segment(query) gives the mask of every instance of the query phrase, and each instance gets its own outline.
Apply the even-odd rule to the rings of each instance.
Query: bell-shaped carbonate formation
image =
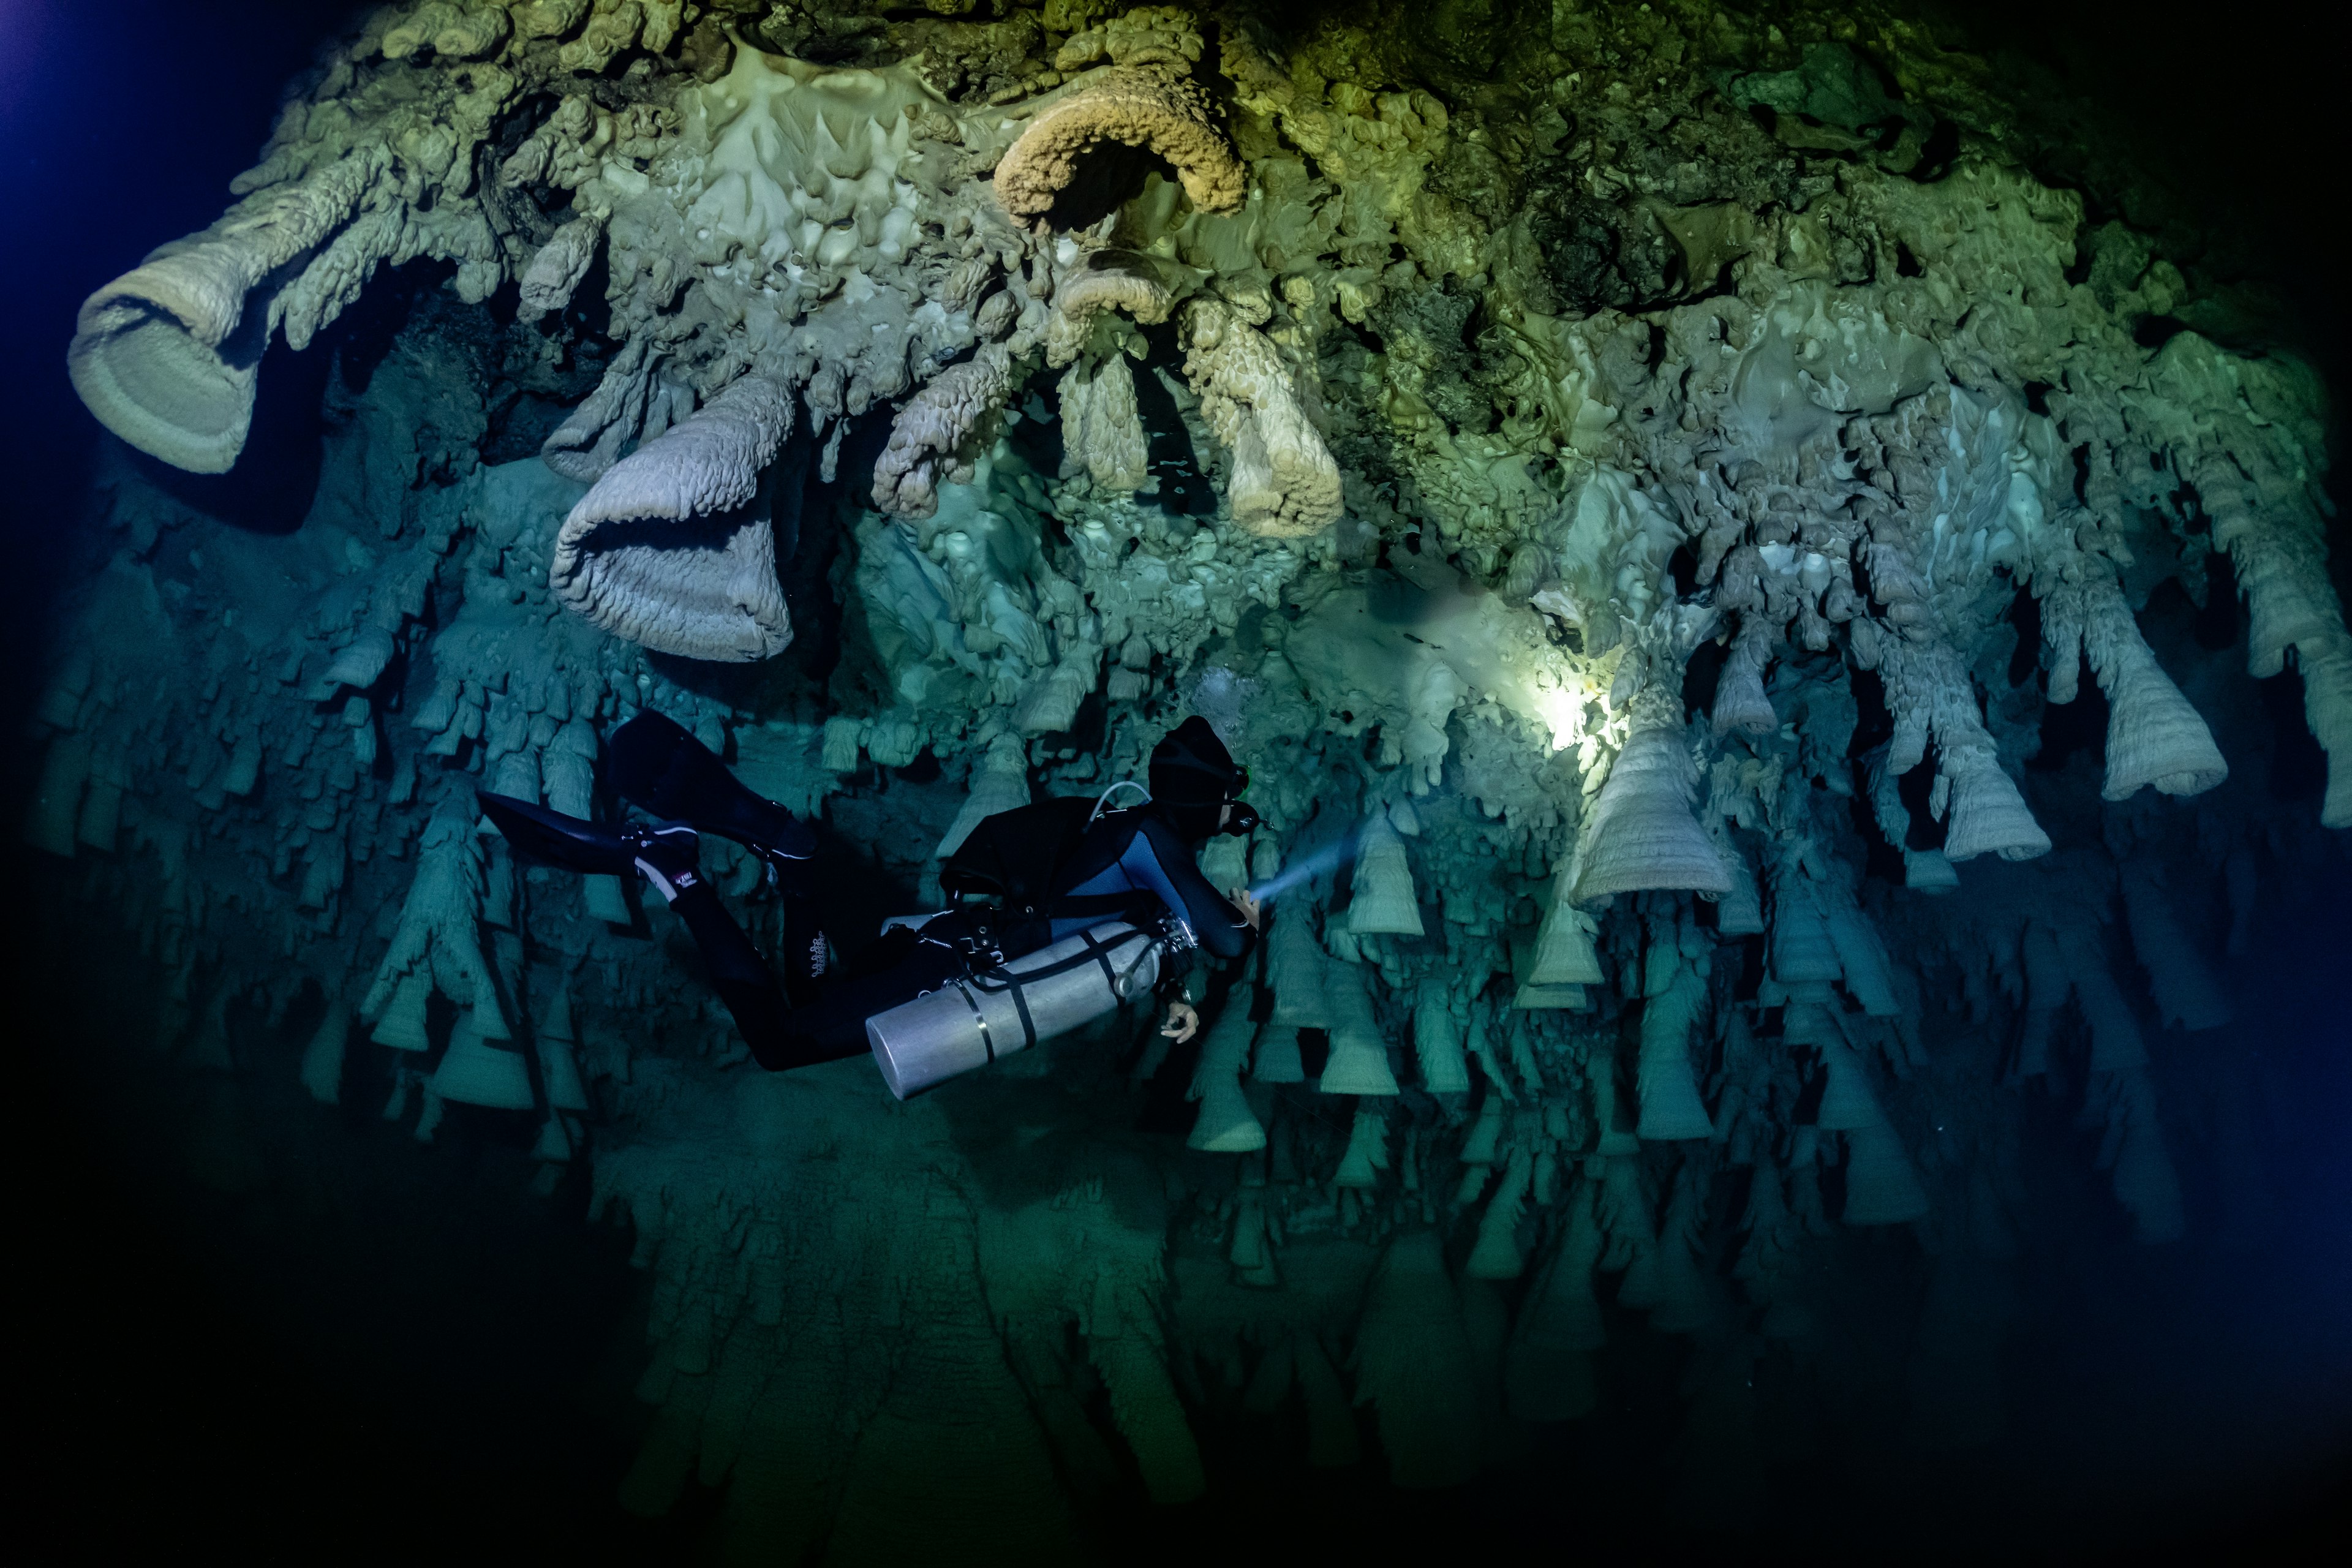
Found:
[[[1717,898],[1731,889],[1731,874],[1692,812],[1698,775],[1682,732],[1667,713],[1659,710],[1646,725],[1638,712],[1625,746],[1612,765],[1593,806],[1576,875],[1574,900],[1580,905],[1621,892],[1652,889],[1685,889]]]
[[[2161,1018],[2169,1026],[2191,1031],[2218,1028],[2231,1021],[2231,1010],[2210,969],[2179,921],[2161,885],[2146,870],[2127,865],[2122,882],[2124,903],[2133,946],[2145,971]]]
[[[550,1110],[577,1115],[585,1115],[593,1110],[577,1064],[578,1035],[574,1022],[569,986],[559,986],[533,1038]]]
[[[1825,987],[1834,984],[1843,973],[1837,949],[1822,911],[1821,892],[1797,859],[1785,860],[1774,879],[1774,904],[1770,938],[1771,979],[1790,992],[1808,986]]]
[[[2015,861],[2049,853],[2051,841],[2032,816],[2013,782],[2000,764],[1992,737],[1986,731],[1967,668],[1953,648],[1939,640],[1913,642],[1898,637],[1884,639],[1880,664],[1895,724],[1885,767],[1897,775],[1920,763],[1931,734],[1940,750],[1939,773],[1930,795],[1930,811],[1946,821],[1945,858],[1955,865],[1988,852]],[[1899,552],[1874,550],[1871,558],[1874,575],[1908,570]]]
[[[2142,1068],[2134,1068],[2119,1073],[2110,1085],[2100,1163],[2111,1167],[2116,1196],[2132,1218],[2136,1239],[2150,1246],[2179,1239],[2186,1228],[2179,1179],[2164,1142],[2152,1084]]]
[[[1473,1247],[1465,1266],[1465,1278],[1492,1280],[1515,1279],[1525,1270],[1525,1258],[1517,1237],[1533,1181],[1534,1157],[1524,1142],[1513,1143],[1502,1177],[1482,1215]]]
[[[2010,861],[2032,858],[2049,852],[2052,843],[2029,811],[2012,779],[1988,753],[1948,761],[1949,793],[1947,837],[1941,852],[1948,862],[1958,863],[1990,852]]]
[[[1061,468],[1064,479],[1086,476],[1098,493],[1133,492],[1150,479],[1148,437],[1140,417],[1133,375],[1126,353],[1115,350],[1099,360],[1076,365],[1063,375],[1058,389],[1064,454]]]
[[[2042,922],[2029,922],[2021,938],[2021,956],[2027,984],[2023,1021],[2016,1054],[2015,1077],[2021,1078],[2042,1076],[2049,1070],[2049,1051],[2053,1027],[2058,1013],[2072,994],[2073,986],[2057,938]]]
[[[453,1027],[447,1047],[429,1083],[431,1090],[443,1100],[502,1109],[530,1110],[535,1103],[524,1055],[509,1040],[494,1041],[484,1039],[470,1011],[460,1015]]]
[[[1697,1089],[1690,1052],[1691,1033],[1706,1010],[1706,983],[1685,963],[1671,962],[1662,989],[1652,989],[1641,1014],[1636,1092],[1640,1113],[1635,1133],[1642,1141],[1673,1141],[1709,1138],[1715,1130]],[[1652,978],[1654,988],[1660,978],[1654,961]]]
[[[530,322],[564,308],[600,255],[606,222],[597,216],[579,216],[565,222],[534,255],[519,281],[518,320]]]
[[[1336,1016],[1330,990],[1330,962],[1318,943],[1306,906],[1284,906],[1276,912],[1266,939],[1268,979],[1276,994],[1272,1022],[1292,1028],[1332,1028]]]
[[[1779,720],[1763,685],[1762,673],[1779,639],[1777,628],[1762,616],[1751,614],[1744,617],[1720,673],[1710,723],[1717,738],[1736,733],[1758,738],[1770,734],[1779,728]]]
[[[1330,1052],[1318,1087],[1322,1093],[1394,1097],[1400,1090],[1387,1060],[1386,1044],[1378,1028],[1367,986],[1369,975],[1359,966],[1328,962]]]
[[[266,285],[284,285],[289,264],[308,255],[342,226],[385,163],[384,152],[370,148],[334,163],[298,183],[256,193],[207,230],[158,250],[139,267],[93,293],[82,305],[67,362],[73,385],[91,412],[116,435],[141,450],[190,472],[222,473],[233,467],[248,433],[258,365],[279,319],[275,300],[249,298]]]
[[[1815,1125],[1827,1131],[1846,1131],[1885,1121],[1884,1113],[1871,1087],[1864,1063],[1823,1009],[1805,1004],[1792,1004],[1784,1021],[1785,1038],[1791,1044],[1809,1044],[1820,1052],[1824,1074],[1823,1091],[1815,1114]]]
[[[1586,1181],[1570,1200],[1565,1233],[1555,1254],[1523,1306],[1506,1358],[1506,1390],[1509,1414],[1526,1421],[1565,1421],[1589,1415],[1598,1401],[1590,1356],[1607,1343],[1601,1307],[1591,1285],[1604,1242],[1594,1210],[1594,1184]]]
[[[1825,927],[1835,951],[1846,989],[1870,1017],[1895,1017],[1905,1011],[1895,994],[1890,962],[1875,928],[1855,901],[1851,890],[1839,884],[1822,889],[1826,895]]]
[[[1759,888],[1754,867],[1747,854],[1727,841],[1727,837],[1717,838],[1717,847],[1730,874],[1732,888],[1716,904],[1716,927],[1719,934],[1727,937],[1764,934],[1768,928],[1763,910]]]
[[[1278,1289],[1282,1283],[1268,1214],[1265,1191],[1262,1177],[1254,1182],[1246,1180],[1236,1195],[1234,1226],[1227,1258],[1239,1282],[1255,1289]]]
[[[329,996],[327,1009],[302,1056],[299,1077],[306,1090],[320,1104],[332,1105],[339,1103],[343,1068],[352,1019],[349,1005],[339,996]]]
[[[994,188],[1005,210],[1023,218],[1049,215],[1062,191],[1077,179],[1081,157],[1105,142],[1144,148],[1173,166],[1193,206],[1206,213],[1225,213],[1240,208],[1244,195],[1245,174],[1224,139],[1213,125],[1206,104],[1188,84],[1172,73],[1141,67],[1112,66],[1082,76],[1067,90],[1045,100],[994,170]]]
[[[1385,1109],[1376,1103],[1358,1106],[1351,1125],[1350,1137],[1333,1178],[1335,1187],[1365,1192],[1379,1186],[1381,1173],[1390,1168]]]
[[[1701,1268],[1699,1252],[1704,1244],[1705,1184],[1696,1165],[1687,1163],[1678,1171],[1665,1214],[1658,1228],[1656,1247],[1652,1258],[1654,1284],[1648,1308],[1650,1326],[1663,1333],[1695,1333],[1706,1327],[1714,1315],[1707,1281]]]
[[[942,861],[956,852],[977,826],[991,816],[1029,805],[1032,800],[1027,748],[1017,735],[1001,733],[988,747],[973,772],[970,795],[934,853]]]
[[[2224,781],[2229,772],[2205,722],[2157,663],[2113,577],[2098,569],[2082,587],[2084,639],[2091,663],[2110,704],[2104,798],[2123,801],[2147,784],[2168,795],[2196,795]]]
[[[2104,941],[2096,928],[2072,927],[2061,934],[2060,944],[2069,979],[2090,1027],[2092,1039],[2089,1065],[2093,1072],[2120,1073],[2143,1068],[2147,1061],[2145,1043],[2133,1012],[2108,968]]]
[[[1108,247],[1085,255],[1075,270],[1065,273],[1056,287],[1045,331],[1046,364],[1057,368],[1073,363],[1088,346],[1096,318],[1108,311],[1123,311],[1139,324],[1156,324],[1167,320],[1174,297],[1160,278],[1157,265],[1150,256]],[[1066,442],[1069,434],[1070,376],[1066,375],[1061,383]],[[1100,368],[1124,376],[1123,353],[1107,354]],[[1128,379],[1129,416],[1133,417],[1133,383]]]
[[[1304,1082],[1307,1078],[1296,1028],[1277,1022],[1265,1025],[1259,1031],[1249,1075],[1257,1081],[1270,1084]]]
[[[1363,828],[1353,874],[1354,889],[1348,913],[1349,931],[1356,935],[1390,934],[1418,936],[1425,934],[1403,843],[1384,812],[1376,812]]]
[[[1337,464],[1300,401],[1291,372],[1274,345],[1235,310],[1217,300],[1202,297],[1187,305],[1182,322],[1186,376],[1200,397],[1202,415],[1232,458],[1227,496],[1234,519],[1257,535],[1280,538],[1309,535],[1337,521],[1342,511],[1342,489]]]
[[[1538,932],[1526,983],[1531,985],[1597,985],[1606,983],[1592,939],[1598,925],[1591,916],[1577,909],[1570,900],[1567,868],[1563,867],[1553,879],[1551,902]]]
[[[943,371],[898,411],[885,451],[877,460],[872,493],[875,507],[898,518],[920,519],[936,514],[940,483],[971,483],[978,471],[967,447],[1011,390],[1012,365],[1002,345],[989,344],[972,357]]]
[[[1187,1142],[1190,1148],[1209,1152],[1244,1153],[1264,1148],[1266,1135],[1244,1094],[1240,1080],[1257,1026],[1250,1019],[1255,989],[1244,982],[1232,986],[1214,1022],[1209,1026],[1189,1096],[1202,1107]]]
[[[374,1022],[371,1038],[394,1048],[421,1052],[430,1048],[425,1034],[425,1006],[436,988],[468,1012],[474,1029],[486,1039],[503,1040],[511,1037],[481,950],[478,921],[484,888],[483,854],[474,834],[470,791],[454,790],[440,803],[422,837],[417,872],[411,885],[391,944],[359,1012]]]
[[[2333,829],[2352,828],[2352,637],[2338,632],[2321,650],[2304,654],[2300,665],[2305,691],[2306,721],[2328,759],[2328,780],[2321,811],[2321,825]]]
[[[1370,1282],[1355,1346],[1357,1400],[1373,1409],[1391,1481],[1399,1487],[1420,1489],[1458,1485],[1476,1473],[1480,1449],[1476,1364],[1453,1281],[1445,1267],[1441,1237],[1433,1229],[1415,1228],[1398,1232],[1387,1247]]]
[[[1886,841],[1902,854],[1905,868],[1905,886],[1910,889],[1935,894],[1948,891],[1959,885],[1958,876],[1941,849],[1914,847],[1908,841],[1913,824],[1910,812],[1902,801],[1899,784],[1885,750],[1871,755],[1864,772],[1874,816]]]
[[[1432,1094],[1465,1093],[1471,1087],[1463,1045],[1463,1003],[1450,988],[1426,984],[1414,1006],[1414,1043],[1422,1089]]]
[[[1895,1130],[1884,1121],[1849,1130],[1846,1134],[1849,1154],[1845,1173],[1846,1198],[1841,1218],[1850,1226],[1874,1226],[1900,1224],[1920,1219],[1928,1212],[1928,1200]]]
[[[790,644],[793,628],[776,571],[774,523],[756,500],[760,476],[791,429],[793,405],[789,385],[754,371],[737,379],[695,415],[613,466],[567,515],[550,561],[550,585],[567,605],[611,633],[660,652],[721,662],[749,662],[771,657]]]

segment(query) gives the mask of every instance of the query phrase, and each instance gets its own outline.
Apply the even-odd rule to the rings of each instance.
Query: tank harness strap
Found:
[[[1024,1026],[1024,1048],[1034,1047],[1038,1037],[1024,993],[1024,984],[1052,978],[1092,963],[1102,970],[1112,997],[1126,997],[1125,982],[1150,952],[1151,943],[1146,932],[1135,930],[1108,944],[1100,941],[1090,931],[1077,933],[1085,950],[1044,968],[1017,975],[1000,966],[972,976],[967,986],[959,986],[979,1021],[989,1062],[995,1060],[994,1047],[972,992],[1008,992]],[[1110,956],[1130,941],[1143,939],[1146,950],[1124,974],[1113,966]]]
[[[992,1063],[996,1058],[992,1038],[985,1016],[968,987],[959,984],[955,988],[967,1003],[971,1011],[982,1039],[987,1063]],[[1025,1026],[1028,1021],[1025,1006],[1022,1014]]]
[[[1016,979],[1007,987],[1022,1024],[1024,1039],[1024,1048],[1033,1048],[1037,1043],[1037,1034],[1034,1020],[1026,1003],[1024,985]]]

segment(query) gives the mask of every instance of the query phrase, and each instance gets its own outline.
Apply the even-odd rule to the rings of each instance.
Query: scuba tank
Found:
[[[866,1019],[866,1034],[878,1067],[894,1095],[902,1100],[954,1077],[1076,1028],[1153,989],[1159,978],[1160,952],[1172,939],[1122,921],[1108,921],[1018,958],[948,982],[936,990]]]

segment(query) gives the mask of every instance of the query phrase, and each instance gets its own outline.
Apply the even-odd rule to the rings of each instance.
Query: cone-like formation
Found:
[[[1622,892],[1649,889],[1685,889],[1719,897],[1732,889],[1730,872],[1692,813],[1697,775],[1680,730],[1666,723],[1636,726],[1612,768],[1592,809],[1592,819],[1577,874],[1574,901],[1582,904]]]
[[[1455,1011],[1456,1001],[1450,990],[1433,985],[1425,988],[1416,1005],[1414,1016],[1414,1041],[1422,1088],[1432,1094],[1464,1093],[1470,1089],[1470,1081],[1463,1050],[1462,1019]]]
[[[937,847],[935,857],[942,861],[955,853],[974,828],[989,816],[1032,804],[1026,746],[1017,735],[1003,734],[991,743],[972,774],[971,791],[962,808]]]
[[[1846,1132],[1850,1154],[1845,1173],[1846,1194],[1842,1218],[1847,1225],[1870,1226],[1906,1223],[1926,1216],[1928,1201],[1895,1130],[1883,1121],[1852,1128]]]
[[[1592,917],[1575,908],[1570,898],[1565,868],[1553,879],[1552,900],[1538,931],[1526,983],[1532,985],[1599,984],[1606,983],[1591,937],[1596,927]]]
[[[1602,1237],[1594,1213],[1592,1183],[1586,1182],[1570,1200],[1565,1236],[1519,1317],[1506,1364],[1506,1392],[1510,1415],[1526,1421],[1570,1421],[1590,1413],[1597,1401],[1589,1355],[1607,1343],[1601,1311],[1591,1282],[1601,1254]]]
[[[2069,978],[2092,1031],[2090,1067],[2094,1072],[2123,1072],[2143,1068],[2147,1061],[2145,1043],[2133,1012],[2108,969],[2102,938],[2096,931],[2075,928],[2063,933],[2060,943]]]
[[[1386,934],[1422,936],[1424,931],[1403,843],[1384,813],[1375,813],[1363,830],[1353,874],[1353,896],[1348,910],[1349,931],[1356,935]]]
[[[1330,1052],[1318,1086],[1321,1093],[1380,1096],[1395,1096],[1400,1090],[1387,1060],[1386,1042],[1378,1030],[1363,971],[1353,965],[1329,964]]]
[[[1698,1092],[1690,1058],[1690,1034],[1706,1007],[1706,984],[1687,967],[1678,965],[1664,992],[1650,996],[1643,1007],[1636,1097],[1640,1111],[1636,1132],[1643,1141],[1673,1141],[1710,1138],[1714,1129]]]
[[[1372,1406],[1392,1484],[1408,1489],[1447,1487],[1466,1481],[1477,1471],[1480,1449],[1475,1365],[1438,1233],[1418,1228],[1400,1232],[1389,1243],[1369,1289],[1355,1348],[1357,1402]]]
[[[1823,914],[1822,895],[1800,867],[1792,862],[1785,864],[1776,879],[1771,935],[1771,967],[1773,978],[1784,986],[1834,984],[1843,973],[1836,945]]]
[[[1775,732],[1780,721],[1763,687],[1762,675],[1778,638],[1778,629],[1762,616],[1745,616],[1720,673],[1710,721],[1717,737],[1736,734],[1760,737]]]
[[[443,1100],[503,1109],[528,1110],[535,1104],[524,1056],[509,1041],[486,1041],[469,1012],[460,1015],[452,1031],[449,1044],[428,1086]]]
[[[2116,1087],[2109,1112],[2108,1141],[2112,1152],[2114,1191],[2132,1220],[2137,1239],[2145,1244],[2159,1244],[2179,1239],[2185,1232],[2185,1217],[2179,1175],[2164,1142],[2153,1089],[2144,1070],[2134,1068],[2124,1073]]]
[[[1947,838],[1942,852],[1948,861],[1958,863],[1989,852],[2013,862],[2049,853],[2052,842],[2032,816],[2014,783],[1989,754],[1956,763],[1957,771],[1951,778]]]
[[[2149,989],[2167,1025],[2192,1031],[2218,1028],[2231,1021],[2231,1009],[2210,969],[2177,919],[2169,900],[2152,875],[2129,869],[2122,879],[2124,900],[2133,946],[2148,978]]]
[[[1286,904],[1275,914],[1266,939],[1268,946],[1268,977],[1275,993],[1273,1022],[1293,1028],[1331,1028],[1335,1022],[1330,962],[1317,941],[1307,906]]]
[[[1830,1030],[1813,1042],[1822,1054],[1827,1081],[1816,1114],[1816,1124],[1824,1131],[1843,1131],[1883,1124],[1885,1119],[1869,1082],[1865,1068],[1852,1048]]]
[[[297,184],[272,188],[250,197],[205,232],[159,249],[137,268],[93,293],[82,306],[68,360],[73,385],[91,412],[115,434],[142,451],[194,473],[223,473],[235,465],[249,429],[258,364],[277,322],[266,301],[248,300],[257,289],[284,282],[281,268],[315,248],[349,217],[360,196],[383,168],[383,153],[371,151],[343,160]]]
[[[2156,661],[2113,578],[2101,572],[2083,586],[2084,638],[2092,664],[2109,701],[2105,799],[2121,801],[2151,784],[2162,794],[2188,795],[2203,793],[2222,782],[2229,772],[2206,724]]]
[[[1265,1134],[1243,1093],[1240,1079],[1257,1027],[1249,1018],[1255,991],[1245,983],[1232,986],[1214,1022],[1208,1027],[1190,1095],[1202,1105],[1187,1143],[1192,1149],[1218,1153],[1244,1153],[1265,1147]]]
[[[300,1066],[300,1080],[312,1098],[322,1104],[331,1105],[339,1103],[345,1053],[351,1027],[351,1011],[340,997],[330,996],[325,1015],[305,1050]]]
[[[1728,937],[1762,934],[1768,930],[1755,869],[1745,853],[1720,839],[1717,847],[1729,871],[1732,886],[1716,905],[1716,922],[1718,934]]]
[[[792,388],[783,382],[754,371],[737,379],[697,414],[612,467],[566,516],[550,562],[550,584],[566,605],[605,630],[657,651],[721,662],[750,662],[772,657],[790,644],[793,629],[776,570],[774,529],[765,509],[753,504],[760,473],[774,457],[793,423]]]
[[[1525,1258],[1517,1240],[1517,1231],[1532,1179],[1533,1159],[1527,1147],[1514,1145],[1502,1179],[1481,1218],[1474,1247],[1465,1266],[1465,1278],[1494,1280],[1516,1279],[1525,1268]]]
[[[1835,951],[1846,989],[1871,1017],[1895,1017],[1904,1011],[1895,994],[1888,958],[1875,929],[1850,895],[1840,888],[1831,892],[1824,921]]]
[[[1377,1105],[1358,1106],[1351,1127],[1350,1139],[1333,1178],[1336,1187],[1367,1191],[1378,1186],[1381,1173],[1389,1168],[1385,1111]]]

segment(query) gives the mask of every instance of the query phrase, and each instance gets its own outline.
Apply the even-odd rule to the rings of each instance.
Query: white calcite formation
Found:
[[[332,355],[320,486],[299,529],[248,531],[111,452],[99,537],[37,714],[45,761],[25,828],[159,974],[158,1047],[215,1083],[234,1029],[297,1028],[287,1067],[318,1100],[389,1089],[393,1114],[527,1120],[551,1172],[581,1161],[654,1277],[649,1432],[623,1500],[657,1514],[699,1479],[738,1556],[946,1554],[957,1540],[1067,1552],[1090,1493],[1201,1494],[1206,1409],[1306,1435],[1301,1464],[1359,1463],[1358,1405],[1398,1486],[1467,1479],[1509,1423],[1583,1416],[1611,1332],[1695,1335],[1694,1431],[1738,1396],[1737,1346],[1816,1347],[1844,1251],[1913,1226],[1937,1257],[1919,1386],[1947,1389],[1998,1349],[1962,1298],[2008,1266],[1982,1237],[2020,1201],[2021,1096],[2046,1090],[2080,1109],[2122,1229],[2159,1243],[2188,1228],[2163,1047],[2175,1029],[2224,1053],[2232,1015],[2224,958],[2280,871],[2352,823],[2352,644],[2326,571],[2321,385],[2294,357],[2202,334],[2190,282],[2142,236],[2032,177],[1980,81],[1833,7],[1752,38],[1705,7],[1535,7],[1492,92],[1350,24],[1090,5],[882,7],[436,0],[384,7],[299,86],[226,216],[90,296],[70,363],[89,409],[131,448],[201,474],[236,463],[266,344]],[[671,953],[682,933],[620,882],[524,868],[473,812],[478,787],[595,816],[604,740],[639,711],[668,713],[866,869],[819,889],[861,918],[914,900],[982,816],[1129,778],[1185,711],[1205,712],[1249,769],[1261,825],[1220,883],[1361,842],[1280,898],[1257,954],[1206,979],[1202,1039],[1171,1051],[1139,1011],[907,1106],[861,1061],[769,1079]],[[2329,779],[2316,807],[2264,792],[2269,742],[2239,670],[2296,674]],[[2245,653],[2206,658],[2165,605],[2217,595],[2223,558],[2244,605]],[[1879,53],[1903,96],[1843,109],[1811,98],[1818,54]],[[2047,713],[2105,700],[2105,763],[2034,768]],[[756,860],[706,837],[705,867],[764,942],[778,924]],[[398,271],[414,299],[372,359],[330,326]],[[1187,1139],[1136,1131],[1131,1080],[1168,1071],[1199,1111]]]

